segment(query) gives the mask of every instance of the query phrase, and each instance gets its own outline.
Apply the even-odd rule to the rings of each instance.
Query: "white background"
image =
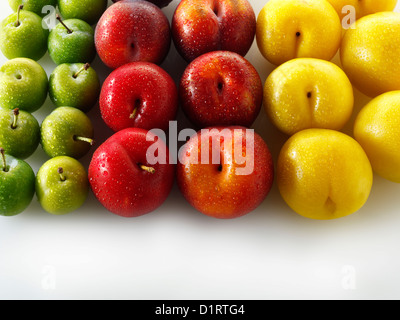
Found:
[[[315,221],[303,218],[291,211],[281,198],[275,184],[269,196],[258,209],[244,217],[233,220],[219,220],[204,216],[190,207],[175,186],[168,200],[156,211],[138,218],[128,219],[111,214],[100,205],[91,193],[82,209],[64,216],[53,216],[43,211],[35,197],[31,205],[24,213],[11,218],[0,217],[0,299],[396,299],[400,298],[400,221],[399,202],[400,186],[375,176],[372,194],[363,209],[351,216],[333,221]],[[254,126],[268,144],[275,160],[285,137],[270,126],[263,108]],[[246,57],[257,69],[264,81],[273,68],[261,55],[255,43]],[[186,65],[173,46],[163,66],[178,81]],[[98,145],[111,134],[100,118],[98,106],[89,113],[95,125]],[[36,153],[27,160],[36,172],[48,158],[39,146]],[[35,115],[40,122],[54,109],[49,100]],[[93,65],[103,81],[109,72],[97,58]],[[49,74],[56,67],[47,55],[39,61]],[[3,19],[12,12],[6,0],[0,3],[0,18]],[[356,113],[369,99],[356,91]],[[170,20],[179,0],[174,0],[164,11]],[[251,0],[256,16],[267,1]],[[81,160],[87,168],[93,151]],[[180,128],[187,126],[185,118],[179,114]],[[351,133],[351,121],[343,131]],[[7,60],[0,54],[0,64]],[[339,63],[337,56],[333,61]]]

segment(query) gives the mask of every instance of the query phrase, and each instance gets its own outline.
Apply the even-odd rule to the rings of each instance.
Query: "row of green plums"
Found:
[[[68,63],[59,65],[54,69],[49,78],[41,65],[37,62],[28,58],[16,58],[9,60],[0,67],[0,108],[13,109],[17,108],[31,113],[37,111],[44,103],[48,94],[56,107],[63,106],[69,106],[77,108],[85,112],[89,111],[96,103],[101,89],[100,81],[96,72],[89,64],[79,63]]]
[[[22,5],[18,7],[17,12],[10,15],[1,22],[0,27],[0,48],[5,57],[12,59],[18,57],[23,57],[30,58],[37,61],[48,51],[51,58],[57,65],[65,63],[73,63],[79,61],[84,61],[91,62],[96,55],[94,39],[94,30],[90,24],[80,19],[68,19],[63,22],[59,15],[56,15],[57,19],[61,22],[53,27],[45,24],[40,16],[33,12],[27,10],[23,10],[24,6]]]
[[[26,159],[34,153],[40,143],[46,154],[50,157],[54,157],[63,155],[72,157],[78,159],[85,155],[93,144],[94,129],[91,120],[85,113],[78,109],[71,107],[59,107],[46,117],[40,126],[34,115],[18,109],[11,110],[0,108],[0,146],[4,149],[6,153],[20,159]]]
[[[23,160],[16,158],[5,153],[3,148],[0,148],[1,157],[0,168],[0,215],[5,216],[14,216],[24,211],[31,203],[35,193],[43,209],[52,214],[65,214],[73,211],[82,206],[86,199],[89,191],[89,183],[86,171],[82,164],[77,160],[71,157],[61,156],[52,158],[43,164],[36,176],[30,165]]]

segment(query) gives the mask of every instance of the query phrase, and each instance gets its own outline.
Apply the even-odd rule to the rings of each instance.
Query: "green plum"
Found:
[[[51,31],[48,40],[48,48],[49,54],[54,63],[58,65],[65,63],[89,63],[93,61],[96,55],[96,51],[94,41],[94,30],[89,24],[82,20],[76,19],[71,19],[62,21],[59,15],[56,16],[59,22]]]
[[[10,15],[1,22],[0,29],[0,48],[5,57],[9,59],[20,57],[29,58],[35,60],[42,58],[47,51],[47,43],[49,34],[48,30],[42,27],[42,18],[35,13],[21,9],[21,5],[17,12]]]
[[[46,6],[52,6],[55,8],[57,5],[57,0],[8,0],[10,7],[15,11],[17,11],[19,6],[23,5],[25,10],[33,12],[40,16],[44,16],[46,14],[42,12],[43,7]]]
[[[33,115],[25,111],[21,111],[17,108],[13,110],[0,108],[0,145],[6,150],[8,154],[20,159],[25,159],[32,155],[38,147],[40,140],[40,127],[38,122]]]
[[[107,0],[58,0],[58,4],[60,12],[64,19],[70,19],[74,18],[83,20],[92,25],[96,23],[107,8]]]
[[[49,83],[49,95],[52,101],[57,107],[66,106],[77,108],[85,112],[87,112],[97,103],[101,88],[99,77],[94,69],[90,67],[90,64],[76,63],[78,64],[62,64],[56,67],[56,68],[50,76]]]
[[[51,159],[44,163],[39,170],[36,176],[36,191],[37,197],[43,209],[49,213],[56,215],[63,215],[75,211],[83,205],[87,197],[89,189],[89,184],[87,172],[81,163],[77,160],[73,158],[65,156],[59,156]]]
[[[5,153],[4,149],[0,148],[1,157],[0,162],[0,215],[5,216],[14,216],[24,211],[30,204],[35,193],[35,175],[29,164],[22,160],[13,157]]]
[[[10,109],[18,108],[31,113],[39,109],[44,103],[47,97],[48,91],[48,78],[46,73],[42,66],[34,60],[26,58],[15,58],[4,63],[0,69],[0,107]]]
[[[64,156],[72,157],[78,159],[84,156],[90,149],[94,142],[93,137],[93,132],[94,132],[91,120],[83,111],[72,107],[59,107],[44,119],[41,125],[41,145],[46,154],[51,157]]]

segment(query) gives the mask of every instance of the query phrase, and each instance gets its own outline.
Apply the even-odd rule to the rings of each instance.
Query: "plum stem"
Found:
[[[11,128],[14,129],[18,128],[17,127],[17,123],[19,112],[19,108],[15,108],[13,111],[13,116],[14,114],[12,125],[11,123]]]
[[[130,119],[134,119],[137,113],[137,108],[135,107],[133,111],[130,115],[129,117]]]
[[[20,12],[23,8],[25,6],[21,5],[19,7],[18,5],[17,14],[17,20],[15,24],[16,27],[19,27],[20,25]]]
[[[153,174],[155,173],[155,169],[152,167],[147,166],[140,164],[139,165],[139,166],[142,170],[150,173]]]
[[[8,171],[5,155],[5,150],[2,148],[0,148],[1,157],[2,157],[3,166],[3,170],[4,172],[8,172]]]
[[[76,141],[81,141],[86,142],[90,144],[92,147],[94,144],[94,140],[90,138],[74,135],[73,139]]]
[[[89,63],[85,63],[87,64],[83,64],[85,65],[73,75],[73,78],[77,78],[80,73],[89,69],[90,68],[90,64]]]
[[[138,111],[141,104],[141,100],[140,99],[136,99],[135,102],[134,110],[133,111],[130,115],[129,117],[130,119],[134,119],[136,116]]]
[[[60,176],[60,180],[63,181],[67,180],[66,179],[66,178],[64,174],[63,168],[61,167],[59,167],[57,171]]]
[[[59,14],[56,14],[56,19],[64,26],[67,31],[68,34],[72,34],[73,32],[72,30],[68,28],[64,22],[62,20]]]

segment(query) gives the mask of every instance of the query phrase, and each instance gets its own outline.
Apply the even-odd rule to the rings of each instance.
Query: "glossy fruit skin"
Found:
[[[369,102],[360,112],[355,120],[354,131],[354,136],[363,148],[370,159],[373,170],[385,179],[400,184],[400,91],[394,91],[380,95]]]
[[[40,138],[40,127],[38,122],[32,114],[21,110],[18,116],[15,128],[11,127],[14,121],[14,111],[12,110],[0,108],[0,146],[6,150],[8,154],[23,160],[32,155],[36,150],[39,144]]]
[[[43,67],[35,61],[27,58],[15,58],[4,63],[0,68],[0,107],[14,110],[12,109],[18,108],[31,113],[38,110],[44,103],[47,97],[48,89],[48,77]]]
[[[99,201],[106,209],[115,214],[124,217],[138,217],[152,212],[162,205],[167,198],[173,186],[175,175],[175,165],[170,163],[168,148],[161,139],[155,140],[155,136],[146,130],[137,128],[128,128],[116,133],[103,143],[94,153],[89,168],[89,180],[94,194]],[[156,146],[159,151],[158,155],[165,159],[164,163],[159,162],[149,165],[146,153],[151,146]],[[150,166],[156,170],[153,174],[141,169],[138,164]],[[150,139],[146,141],[147,134]]]
[[[329,220],[341,218],[352,214],[361,209],[369,198],[373,181],[373,172],[367,156],[362,148],[353,138],[338,131],[325,129],[308,129],[299,132],[290,137],[281,150],[277,164],[277,184],[282,197],[285,201],[295,212],[304,217],[319,220]]]
[[[343,13],[342,10],[344,6],[353,6],[356,10],[356,19],[359,19],[367,15],[372,14],[379,12],[386,11],[392,11],[394,10],[398,0],[382,0],[378,1],[374,0],[365,0],[361,1],[357,0],[328,0],[331,5],[333,6],[340,18],[347,16],[348,12]]]
[[[40,16],[44,16],[46,14],[42,12],[43,7],[46,6],[52,6],[55,8],[57,4],[57,0],[8,0],[10,7],[16,12],[19,6],[22,5],[24,6],[24,10],[28,11],[33,12]]]
[[[173,1],[171,0],[146,0],[156,5],[161,8],[166,7]],[[122,1],[120,0],[111,0],[115,3],[116,2]]]
[[[253,8],[247,0],[240,0],[236,1],[224,0],[211,1],[207,0],[183,0],[179,4],[173,16],[172,23],[172,32],[174,43],[178,51],[185,60],[189,62],[203,54],[213,51],[221,50],[235,52],[243,56],[245,56],[253,43],[256,29],[256,18]]]
[[[58,6],[61,14],[64,19],[79,19],[84,21],[91,25],[96,23],[107,8],[107,0],[58,0]]]
[[[261,205],[269,193],[274,179],[274,164],[269,150],[263,139],[255,132],[241,126],[232,126],[228,127],[215,127],[201,130],[186,143],[180,153],[180,158],[177,167],[177,181],[179,189],[187,201],[200,212],[208,216],[220,219],[231,219],[240,217],[248,214]],[[234,150],[240,150],[245,156],[244,162],[246,166],[252,162],[254,167],[248,166],[240,175],[238,169],[245,167],[239,164],[235,157]],[[209,162],[200,161],[202,157],[202,150],[209,150]],[[212,160],[213,152],[220,152],[221,162]],[[211,143],[211,139],[220,144],[220,149]],[[224,148],[223,143],[233,146],[231,148]],[[230,137],[225,135],[224,130],[231,132]],[[250,145],[254,145],[254,153],[249,150]],[[220,141],[222,137],[224,142]]]
[[[35,193],[35,174],[29,164],[24,161],[5,154],[8,171],[4,172],[2,162],[0,165],[0,216],[14,216],[23,212],[30,204]]]
[[[256,36],[258,47],[263,56],[270,62],[275,65],[279,65],[294,58],[316,58],[330,61],[335,55],[339,49],[342,35],[342,27],[341,22],[336,12],[330,4],[324,0],[288,0],[284,1],[278,0],[271,0],[264,7],[259,14],[257,20],[257,25]]]
[[[82,20],[76,19],[69,19],[63,21],[72,32],[73,33],[68,33],[67,29],[60,23],[55,26],[51,31],[48,40],[48,51],[50,56],[54,63],[58,65],[66,63],[91,63],[94,59],[96,55],[96,51],[94,41],[94,30],[89,24]]]
[[[50,76],[49,81],[49,96],[51,100],[57,107],[66,106],[77,108],[85,112],[90,111],[98,101],[101,88],[99,77],[95,70],[91,67],[81,72],[75,77],[75,74],[85,65],[82,63],[76,63],[72,64],[62,64],[56,67]]]
[[[113,71],[104,82],[101,91],[99,102],[101,114],[104,121],[110,128],[116,132],[129,127],[136,127],[149,130],[157,128],[166,131],[169,126],[169,122],[175,119],[177,113],[178,103],[178,90],[174,81],[167,72],[160,67],[152,63],[142,62],[134,62],[125,65]],[[138,109],[134,118],[130,118],[136,106]]]
[[[225,51],[215,51],[203,55],[197,58],[189,64],[180,80],[179,93],[181,106],[185,114],[197,128],[201,128],[213,126],[225,126],[236,125],[250,127],[257,117],[261,109],[263,92],[261,79],[255,68],[244,58],[236,53]]]
[[[78,109],[70,107],[59,107],[44,119],[41,125],[41,144],[46,154],[51,157],[66,156],[79,159],[86,155],[91,148],[91,144],[83,141],[79,141],[74,138],[75,136],[79,136],[93,139],[94,131],[92,123],[89,117],[85,113]]]
[[[398,36],[400,32],[400,13],[396,12],[382,12],[366,16],[357,21],[356,28],[347,30],[343,38],[340,54],[342,66],[351,81],[356,88],[369,97],[375,97],[386,92],[400,90],[400,78],[398,75],[400,71],[400,66],[398,59],[400,52],[400,40]]]
[[[95,30],[95,41],[98,54],[102,61],[111,69],[115,69],[127,63],[141,61],[161,64],[169,52],[171,44],[171,34],[169,22],[164,13],[155,5],[146,1],[132,1],[124,0],[111,5],[105,12],[100,19]]]
[[[48,30],[42,27],[42,19],[36,14],[32,12],[24,10],[20,10],[19,20],[20,24],[16,27],[17,16],[17,12],[10,15],[1,22],[0,29],[0,48],[2,52],[7,59],[12,59],[20,57],[29,58],[36,61],[43,57],[47,51],[47,42],[49,34]]]
[[[51,214],[58,215],[66,214],[74,211],[80,208],[86,200],[89,190],[89,185],[87,173],[82,164],[77,160],[70,157],[61,156],[50,159],[41,166],[36,176],[35,185],[37,197],[39,202],[44,210]],[[60,166],[63,170],[63,174],[67,180],[62,181],[58,172]]]
[[[264,106],[267,114],[272,123],[281,131],[287,135],[291,135],[304,129],[319,128],[341,130],[349,120],[353,111],[354,101],[354,97],[352,85],[345,73],[336,65],[330,62],[324,60],[311,58],[297,58],[289,61],[279,66],[268,76],[264,86]]]

